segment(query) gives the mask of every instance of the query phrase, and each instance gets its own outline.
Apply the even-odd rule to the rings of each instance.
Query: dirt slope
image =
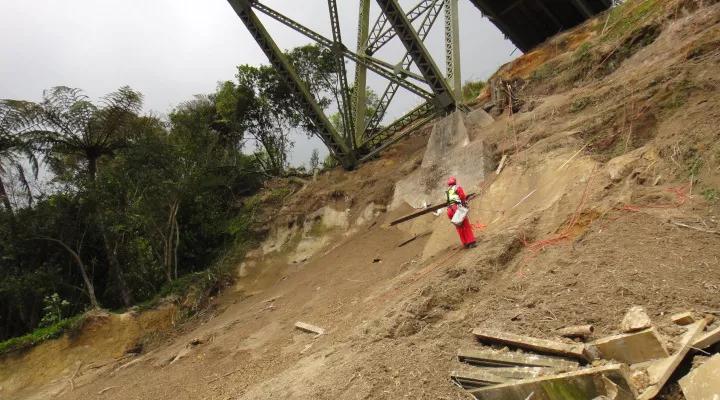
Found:
[[[389,208],[396,184],[420,168],[430,130],[423,129],[376,160],[351,173],[333,170],[287,199],[263,248],[254,251],[240,267],[238,284],[220,294],[201,321],[170,333],[135,357],[125,357],[100,368],[91,351],[61,362],[69,353],[44,345],[24,357],[6,358],[0,367],[0,398],[119,399],[400,399],[465,399],[469,396],[449,382],[448,372],[456,366],[456,349],[473,345],[470,329],[483,326],[547,338],[564,325],[594,323],[598,336],[616,333],[623,314],[633,304],[645,305],[672,348],[679,329],[670,323],[668,314],[687,310],[708,313],[720,311],[720,233],[720,173],[720,3],[658,0],[650,11],[635,7],[625,9],[625,19],[600,17],[502,68],[495,78],[511,106],[488,108],[497,120],[489,126],[469,128],[470,145],[481,142],[490,153],[485,181],[461,182],[470,190],[482,190],[482,197],[472,203],[471,219],[477,224],[479,247],[468,251],[458,248],[454,230],[443,216],[430,216],[390,229],[385,223],[412,210],[407,204]],[[38,375],[37,356],[53,365],[52,354],[61,366],[22,389],[9,384],[18,374]],[[316,338],[291,328],[299,320],[324,327],[328,334]],[[491,172],[504,153],[510,161],[499,176]],[[683,398],[671,384],[661,398]],[[399,244],[422,233],[428,233],[400,248]]]

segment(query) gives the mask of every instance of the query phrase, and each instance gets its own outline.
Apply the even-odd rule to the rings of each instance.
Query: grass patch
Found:
[[[718,202],[720,199],[720,190],[718,190],[714,188],[705,188],[701,193],[704,198],[709,202],[714,203]]]
[[[245,246],[239,245],[238,249],[228,253],[212,267],[206,270],[188,274],[178,278],[169,283],[165,284],[160,290],[156,296],[149,300],[138,304],[133,307],[136,311],[144,311],[152,309],[158,306],[163,299],[175,297],[183,300],[183,305],[190,305],[187,307],[188,316],[200,309],[206,298],[215,294],[224,285],[233,280],[234,266],[244,257],[245,251],[239,249]]]
[[[622,4],[612,9],[608,17],[607,26],[598,24],[598,30],[601,31],[605,27],[605,31],[601,41],[605,42],[618,40],[624,37],[648,20],[662,9],[659,5],[657,0],[629,0]]]
[[[29,348],[48,340],[57,338],[61,336],[66,332],[79,326],[79,323],[82,319],[82,315],[78,315],[60,321],[50,326],[39,328],[25,335],[9,339],[0,343],[0,354],[4,354]]]
[[[462,96],[464,102],[470,102],[474,100],[479,96],[487,84],[483,81],[467,81],[462,87]]]
[[[542,81],[546,80],[556,74],[559,65],[559,61],[554,60],[545,63],[533,71],[530,76],[530,80],[538,82],[538,81]]]
[[[320,237],[329,232],[333,230],[332,229],[326,226],[320,221],[314,221],[313,220],[312,225],[307,234],[310,237]]]
[[[570,112],[575,113],[579,112],[583,110],[593,102],[591,98],[589,97],[584,97],[582,98],[576,99],[571,105],[569,110]]]
[[[592,62],[593,58],[592,53],[592,45],[588,42],[584,42],[581,46],[577,48],[573,54],[573,62],[578,63],[583,63],[583,64],[587,63]]]
[[[688,163],[688,175],[691,176],[697,177],[698,176],[700,171],[704,164],[704,161],[702,157],[698,155],[691,157]]]
[[[679,108],[686,104],[693,90],[698,87],[691,81],[687,79],[683,79],[678,82],[671,84],[667,89],[664,98],[661,99],[658,104],[660,108],[667,111],[671,111]]]

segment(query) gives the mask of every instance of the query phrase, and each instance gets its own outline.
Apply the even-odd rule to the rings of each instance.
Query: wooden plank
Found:
[[[647,370],[651,385],[638,397],[638,400],[647,400],[652,399],[657,396],[670,377],[683,360],[690,350],[694,341],[702,332],[707,322],[704,319],[688,326],[687,332],[683,336],[679,344],[679,350],[671,356],[664,359],[655,361],[649,364]]]
[[[512,382],[493,386],[485,388],[473,389],[469,391],[477,400],[556,400],[579,399],[593,399],[607,394],[612,391],[617,390],[617,400],[630,400],[635,398],[636,392],[634,387],[630,383],[628,367],[619,363],[605,366],[580,370],[562,374]]]
[[[679,381],[682,390],[687,400],[720,400],[720,354],[716,354],[701,365],[693,370]]]
[[[703,350],[708,348],[717,343],[720,343],[720,327],[719,327],[701,336],[694,342],[692,346],[693,348]]]
[[[477,369],[477,370],[464,369],[459,371],[450,371],[450,379],[465,389],[471,389],[505,383],[512,380],[511,379],[500,377],[487,371]]]
[[[582,360],[588,360],[584,345],[578,344],[568,344],[561,342],[535,338],[507,333],[501,333],[484,330],[480,328],[475,328],[472,333],[479,340],[483,342],[503,344],[540,353],[557,355],[574,358]]]
[[[688,325],[694,322],[694,318],[692,313],[690,312],[684,312],[682,313],[678,313],[671,316],[671,320],[676,324],[681,325]]]
[[[400,223],[408,221],[438,210],[442,208],[447,207],[447,203],[441,203],[443,204],[428,207],[416,212],[407,215],[392,221],[391,221],[389,225],[392,226],[396,225]]]
[[[553,357],[534,354],[527,354],[512,352],[499,352],[487,350],[467,349],[458,350],[458,361],[475,365],[498,367],[511,367],[515,366],[538,367],[546,367],[561,370],[560,372],[577,369],[579,365],[576,361]]]
[[[389,224],[389,226],[393,226],[398,224],[404,222],[411,220],[446,207],[447,207],[447,203],[441,203],[441,204],[430,206],[421,210],[407,215],[392,221]],[[467,196],[467,201],[471,200],[476,197],[476,193],[472,193]]]
[[[321,335],[325,334],[325,330],[322,328],[309,324],[302,322],[296,322],[294,326],[295,326],[295,328],[305,332],[318,334],[318,336]]]
[[[566,371],[559,369],[547,367],[525,367],[521,366],[511,367],[500,367],[488,366],[486,367],[474,367],[474,369],[485,371],[502,378],[517,380],[521,380],[534,378],[542,376],[559,374]]]
[[[642,331],[628,334],[622,334],[599,339],[588,344],[588,352],[593,355],[593,358],[599,358],[607,360],[612,360],[628,364],[636,364],[658,359],[667,358],[669,354],[655,328],[651,328]]]
[[[585,339],[593,335],[594,329],[593,325],[580,325],[576,326],[571,326],[563,328],[557,330],[557,333],[564,337],[573,338],[578,338]]]
[[[506,159],[507,161],[507,155],[503,155],[499,164],[495,172],[497,176],[498,175],[502,172],[502,171],[505,165]]]

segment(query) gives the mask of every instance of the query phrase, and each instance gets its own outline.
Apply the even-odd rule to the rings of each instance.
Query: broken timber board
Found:
[[[502,333],[487,331],[476,327],[472,332],[475,337],[482,342],[497,343],[534,351],[540,353],[557,355],[574,358],[587,361],[588,359],[584,345],[568,344],[561,342],[535,338],[507,333]]]
[[[693,343],[692,347],[696,349],[704,350],[713,345],[720,342],[720,327],[717,328],[701,336]]]
[[[317,335],[319,336],[325,334],[325,330],[322,328],[309,324],[301,322],[296,322],[294,326],[295,326],[295,328],[305,332],[318,334]]]
[[[683,360],[690,350],[693,342],[702,332],[707,322],[703,319],[693,324],[689,325],[687,331],[683,336],[679,344],[679,350],[670,357],[652,362],[647,369],[650,380],[650,385],[638,398],[638,400],[647,400],[652,399],[657,396],[665,384]]]
[[[690,324],[694,322],[695,320],[693,316],[692,312],[684,312],[682,313],[678,313],[671,316],[671,320],[676,324],[685,326]]]
[[[593,399],[607,394],[610,389],[604,377],[619,388],[616,400],[626,400],[635,399],[635,389],[630,383],[628,367],[622,364],[613,364],[605,366],[580,370],[562,374],[518,381],[497,385],[485,388],[475,389],[468,391],[478,400],[556,400],[579,399]]]
[[[524,367],[520,366],[512,367],[492,367],[488,366],[486,367],[475,367],[474,369],[485,371],[502,378],[518,380],[524,379],[528,379],[565,372],[564,370],[547,367]]]
[[[499,175],[502,171],[505,165],[505,163],[507,159],[507,155],[505,153],[502,157],[500,162],[495,172],[496,175]]]
[[[490,372],[482,370],[474,370],[464,369],[460,371],[452,371],[450,374],[450,379],[465,389],[469,389],[488,386],[505,383],[513,380],[495,375]]]
[[[628,334],[621,334],[600,339],[587,344],[588,351],[593,357],[608,360],[612,360],[628,364],[636,364],[658,359],[667,358],[669,354],[655,328],[651,328],[645,330]]]
[[[458,361],[474,365],[479,365],[497,367],[517,366],[536,367],[543,367],[566,371],[575,369],[579,366],[578,362],[555,357],[544,356],[535,354],[526,354],[511,352],[498,352],[486,350],[462,350],[458,351]]]
[[[393,226],[398,224],[404,222],[414,219],[421,216],[438,210],[446,207],[449,205],[446,203],[442,203],[437,205],[428,207],[421,210],[394,220],[389,223],[389,226]],[[472,199],[476,196],[476,193],[472,193],[467,196],[468,201]]]
[[[701,365],[693,370],[679,381],[683,393],[687,400],[720,400],[720,354],[716,354]]]

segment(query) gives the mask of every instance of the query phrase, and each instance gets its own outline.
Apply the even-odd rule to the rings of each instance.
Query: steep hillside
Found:
[[[282,399],[466,399],[469,395],[448,381],[458,349],[474,345],[470,330],[480,327],[553,339],[555,330],[568,325],[594,324],[596,337],[619,332],[618,323],[631,305],[644,305],[672,349],[681,330],[668,319],[670,313],[689,310],[716,317],[720,309],[720,130],[720,4],[716,1],[637,0],[557,37],[499,70],[478,105],[495,118],[489,121],[481,110],[467,117],[452,116],[419,130],[377,159],[352,172],[330,171],[288,195],[281,208],[268,211],[267,240],[239,265],[236,285],[221,292],[197,322],[178,329],[165,327],[170,315],[142,329],[165,332],[139,349],[128,349],[124,338],[113,351],[105,351],[109,337],[125,335],[120,328],[96,329],[97,333],[45,343],[26,353],[5,357],[0,365],[0,399]],[[424,204],[441,202],[443,185],[448,174],[456,174],[467,191],[482,194],[470,204],[479,246],[465,251],[444,214],[430,215],[390,228],[387,223]],[[296,320],[321,326],[327,334],[316,337],[292,328]],[[674,382],[659,398],[683,398]],[[504,155],[506,160],[500,173],[494,173]]]

